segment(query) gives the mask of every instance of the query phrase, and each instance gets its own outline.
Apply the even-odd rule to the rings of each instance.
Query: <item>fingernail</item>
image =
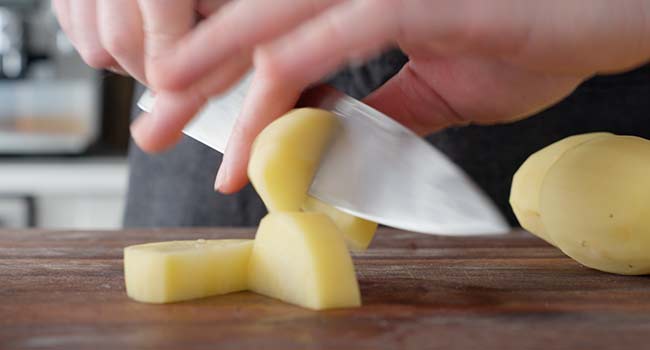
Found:
[[[149,114],[143,113],[139,116],[131,123],[130,128],[130,132],[132,137],[137,141],[144,137],[144,133],[146,133],[147,129],[146,125],[143,124],[148,124],[146,120]]]
[[[226,179],[226,168],[222,163],[222,165],[219,169],[217,174],[214,186],[215,191],[221,192],[221,188],[224,183]]]

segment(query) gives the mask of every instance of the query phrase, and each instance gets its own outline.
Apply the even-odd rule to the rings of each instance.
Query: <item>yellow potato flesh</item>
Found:
[[[250,180],[271,213],[262,220],[255,241],[228,240],[220,241],[181,241],[154,243],[125,248],[125,276],[128,296],[142,302],[161,303],[185,300],[249,289],[262,294],[313,309],[322,309],[359,306],[361,301],[353,263],[346,246],[346,241],[354,249],[365,249],[371,240],[377,225],[344,213],[324,203],[308,199],[307,193],[321,158],[337,124],[336,117],[329,112],[312,109],[299,109],[291,112],[268,126],[258,137],[254,143],[248,170]]]
[[[336,117],[331,113],[323,110],[308,108],[301,108],[290,112],[267,126],[257,137],[252,148],[248,171],[249,179],[270,212],[279,211],[298,211],[307,198],[307,193],[323,154],[337,125]]]
[[[343,234],[348,248],[354,251],[359,251],[367,249],[375,234],[378,224],[346,213],[320,201],[312,197],[308,197],[303,204],[303,211],[308,212],[320,212],[326,214],[336,225]]]
[[[126,288],[128,296],[138,301],[150,303],[166,303],[199,298],[245,290],[247,289],[247,275],[249,258],[253,244],[252,240],[197,240],[193,241],[172,241],[146,244],[131,246],[124,249],[124,268]]]
[[[601,132],[599,133],[591,133],[572,136],[556,142],[531,155],[520,167],[513,177],[509,201],[515,215],[523,228],[543,239],[549,243],[553,244],[543,225],[540,217],[539,202],[539,196],[543,180],[549,168],[567,151],[587,141],[612,134]]]
[[[276,212],[268,214],[261,222],[254,243],[249,265],[249,287],[252,291],[311,309],[320,310],[324,309],[360,306],[361,300],[353,264],[341,233],[333,222],[324,213]]]
[[[650,143],[644,139],[628,136],[615,136],[593,139],[567,151],[548,171],[541,187],[540,210],[543,224],[552,241],[565,253],[582,264],[603,271],[624,274],[646,274],[650,272]]]
[[[257,138],[252,149],[248,172],[251,182],[271,213],[277,211],[297,211],[301,209],[307,212],[322,212],[329,216],[344,234],[349,248],[353,250],[365,250],[373,237],[378,224],[348,214],[308,196],[308,190],[326,147],[337,125],[336,116],[327,111],[311,108],[295,109],[267,126]]]

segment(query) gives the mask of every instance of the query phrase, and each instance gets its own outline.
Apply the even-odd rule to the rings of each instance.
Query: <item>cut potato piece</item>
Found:
[[[539,205],[539,195],[543,180],[549,168],[567,151],[587,141],[600,137],[614,135],[609,133],[600,132],[577,135],[565,138],[552,144],[533,154],[523,163],[513,177],[510,198],[510,204],[516,217],[523,228],[543,239],[549,243],[553,243],[543,226],[540,216]]]
[[[248,262],[253,244],[253,240],[197,240],[193,241],[174,241],[153,243],[131,246],[124,249],[124,268],[126,288],[128,296],[140,302],[157,303],[165,303],[193,299],[239,291],[247,290],[247,282]]]
[[[325,214],[317,213],[287,212],[269,213],[261,222],[254,243],[249,266],[249,288],[255,292],[305,307],[318,310],[324,309],[360,306],[361,300],[353,264],[342,235],[336,226]]]
[[[593,139],[566,152],[548,171],[541,187],[540,202],[540,211],[543,224],[552,241],[565,253],[582,264],[603,271],[624,274],[646,274],[650,272],[650,141],[630,136],[613,136]]]
[[[307,108],[294,110],[270,124],[257,136],[252,149],[248,170],[248,177],[270,212],[279,211],[299,211],[306,199],[307,193],[323,154],[337,124],[337,120],[334,114],[323,110]]]
[[[346,213],[315,198],[309,196],[303,205],[303,211],[308,212],[320,212],[326,214],[336,225],[343,234],[348,248],[355,251],[366,250],[373,238],[377,228],[378,224]]]

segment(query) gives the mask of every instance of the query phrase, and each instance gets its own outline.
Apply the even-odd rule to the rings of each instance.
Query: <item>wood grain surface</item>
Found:
[[[253,229],[180,229],[176,230],[140,230],[109,232],[0,231],[0,349],[362,349],[650,349],[650,279],[646,277],[617,276],[584,268],[540,240],[520,231],[503,236],[447,238],[387,230],[381,231],[369,251],[354,256],[364,304],[361,308],[318,312],[306,310],[247,292],[166,305],[148,305],[129,300],[124,291],[121,248],[131,244],[176,239],[252,237]]]

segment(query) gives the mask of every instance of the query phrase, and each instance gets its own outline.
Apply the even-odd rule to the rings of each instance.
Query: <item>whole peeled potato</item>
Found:
[[[569,136],[546,147],[531,155],[520,167],[513,177],[509,201],[515,215],[523,228],[543,239],[549,243],[554,244],[548,236],[540,218],[539,201],[539,196],[543,180],[549,169],[566,151],[594,138],[606,136],[612,136],[613,134],[602,132]]]
[[[548,169],[542,184],[539,200],[540,217],[546,233],[552,242],[566,254],[586,266],[600,270],[620,274],[650,274],[650,142],[641,138],[628,136],[595,137],[568,150]]]

